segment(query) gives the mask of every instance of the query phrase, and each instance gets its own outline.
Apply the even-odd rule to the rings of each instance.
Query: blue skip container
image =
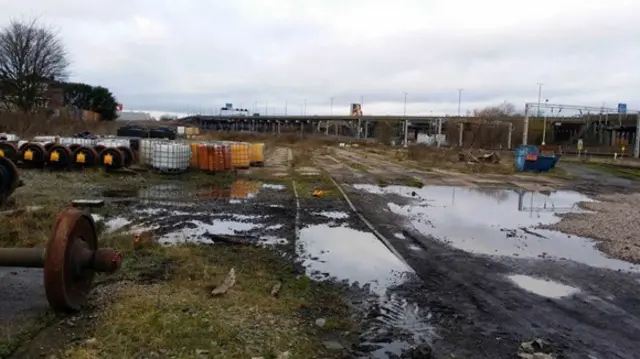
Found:
[[[541,155],[537,147],[533,145],[521,145],[515,149],[514,165],[517,172],[547,172],[556,166],[560,156],[555,154],[547,155]]]

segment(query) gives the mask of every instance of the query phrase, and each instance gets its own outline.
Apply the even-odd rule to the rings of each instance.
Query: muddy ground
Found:
[[[596,250],[591,239],[567,235],[547,229],[554,226],[581,235],[615,243],[610,233],[577,232],[588,214],[566,214],[581,211],[578,202],[591,200],[580,193],[596,196],[636,192],[638,182],[571,164],[550,175],[505,174],[509,169],[466,166],[449,168],[361,148],[290,146],[269,148],[266,167],[239,174],[239,180],[202,177],[163,179],[120,178],[106,182],[91,176],[99,185],[80,185],[68,175],[26,173],[27,188],[56,188],[79,197],[106,199],[106,207],[94,211],[110,244],[124,248],[128,257],[123,274],[101,282],[86,311],[78,316],[61,320],[47,313],[37,270],[0,269],[0,292],[11,294],[0,301],[0,318],[5,325],[0,357],[123,357],[269,357],[324,358],[332,357],[415,358],[515,358],[523,342],[539,339],[545,344],[536,351],[564,358],[636,358],[640,341],[639,268],[632,263],[611,258]],[[220,283],[231,266],[238,271],[239,289],[222,299],[230,312],[256,310],[271,319],[255,321],[239,341],[230,339],[252,320],[242,315],[211,332],[190,321],[199,331],[179,330],[181,336],[206,336],[208,340],[143,343],[156,331],[160,338],[176,336],[176,328],[123,319],[134,313],[122,306],[134,307],[146,318],[143,297],[154,290],[176,299],[160,307],[164,315],[183,302],[180,312],[197,310],[205,319],[225,315],[226,311],[211,311],[212,299],[202,296],[200,285]],[[23,189],[16,193],[16,206],[47,204],[47,208],[59,206],[70,199]],[[600,246],[611,255],[633,261],[624,246]],[[268,294],[274,281],[283,283],[283,300],[274,303]],[[151,249],[131,249],[132,233],[141,233]],[[272,339],[263,332],[281,322],[283,340]],[[300,289],[301,274],[306,274],[314,283],[311,289]],[[124,342],[120,333],[131,336],[136,332],[148,333]],[[45,232],[50,218],[34,230]],[[183,258],[193,258],[194,265],[187,268]],[[17,232],[24,244],[26,227]],[[566,216],[559,225],[556,213]],[[293,300],[298,296],[306,297],[304,303]],[[177,287],[191,295],[176,294]],[[268,341],[248,339],[249,334]],[[351,203],[343,198],[340,188],[346,193]],[[268,289],[249,290],[247,285]],[[606,213],[609,207],[594,208]]]

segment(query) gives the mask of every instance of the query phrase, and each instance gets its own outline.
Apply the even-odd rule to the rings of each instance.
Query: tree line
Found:
[[[27,113],[35,111],[38,107],[38,100],[42,98],[49,87],[60,88],[64,91],[63,104],[73,106],[79,109],[89,110],[100,114],[102,120],[116,120],[118,104],[116,97],[106,88],[83,83],[67,82],[70,64],[67,52],[57,32],[40,24],[36,20],[24,21],[13,20],[5,27],[0,29],[0,110],[17,110]]]

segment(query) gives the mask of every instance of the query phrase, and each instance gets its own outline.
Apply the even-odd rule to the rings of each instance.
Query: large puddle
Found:
[[[228,186],[210,185],[188,187],[181,184],[167,184],[153,185],[131,191],[106,191],[102,193],[105,198],[126,207],[127,214],[107,219],[105,225],[107,232],[125,231],[134,232],[152,231],[160,244],[168,245],[191,242],[209,244],[224,240],[226,236],[233,236],[263,244],[285,244],[289,241],[278,234],[284,225],[279,215],[283,211],[281,206],[264,204],[254,201],[260,192],[280,192],[286,189],[284,185],[262,183],[253,181],[238,180]]]
[[[354,185],[355,188],[377,194],[392,194],[411,199],[408,204],[387,203],[392,212],[406,217],[417,231],[444,241],[455,247],[472,253],[531,258],[566,259],[596,267],[618,270],[640,271],[640,267],[626,262],[608,257],[598,250],[592,240],[549,230],[535,228],[541,224],[551,224],[561,220],[554,214],[580,211],[577,204],[582,201],[592,200],[576,192],[565,191],[547,192],[528,192],[521,190],[489,189],[446,187],[426,187],[419,189],[402,186],[393,186],[383,187],[368,185]]]
[[[301,227],[299,241],[300,255],[305,257],[304,263],[310,277],[321,280],[330,277],[339,281],[345,281],[354,286],[363,289],[375,299],[367,305],[376,308],[371,322],[367,326],[366,332],[362,334],[362,346],[370,350],[365,357],[387,358],[391,355],[400,355],[403,351],[413,346],[430,342],[435,335],[433,328],[427,324],[430,316],[429,312],[394,292],[393,287],[402,283],[414,274],[413,270],[392,254],[373,234],[356,230],[343,225],[328,223]],[[350,214],[343,212],[320,212],[316,214],[328,218],[341,219],[349,218]]]

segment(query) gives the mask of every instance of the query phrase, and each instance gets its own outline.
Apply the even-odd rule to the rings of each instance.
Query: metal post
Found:
[[[538,102],[537,117],[540,117],[541,113],[541,99],[542,83],[538,83],[538,88],[539,86],[538,93]]]
[[[328,135],[329,131],[329,127],[330,123],[329,120],[326,120],[325,123],[325,135]]]
[[[364,138],[367,139],[368,139],[369,122],[370,121],[366,120],[365,121]]]
[[[640,156],[640,140],[638,135],[640,132],[639,133],[640,127],[640,111],[637,115],[636,128],[634,146],[634,158],[638,159]]]
[[[461,105],[462,93],[463,89],[461,88],[459,89],[458,90],[458,101],[457,116],[460,117],[461,115]]]
[[[438,118],[437,122],[438,124],[438,130],[436,140],[438,149],[441,145],[441,141],[442,127],[442,118]]]
[[[542,142],[542,146],[546,145],[546,132],[547,118],[546,113],[543,119],[543,127]]]
[[[406,92],[404,92],[404,104],[403,117],[405,118],[404,123],[404,146],[405,148],[408,147],[408,120],[406,119],[406,115],[407,97],[408,93]]]
[[[463,135],[464,123],[460,122],[462,123],[459,123],[459,135],[458,144],[461,149],[463,146]]]
[[[508,123],[508,130],[507,145],[507,149],[511,150],[512,139],[513,125],[512,123]]]
[[[523,125],[523,136],[522,143],[523,145],[527,145],[528,138],[529,120],[529,104],[525,104],[525,111]]]

